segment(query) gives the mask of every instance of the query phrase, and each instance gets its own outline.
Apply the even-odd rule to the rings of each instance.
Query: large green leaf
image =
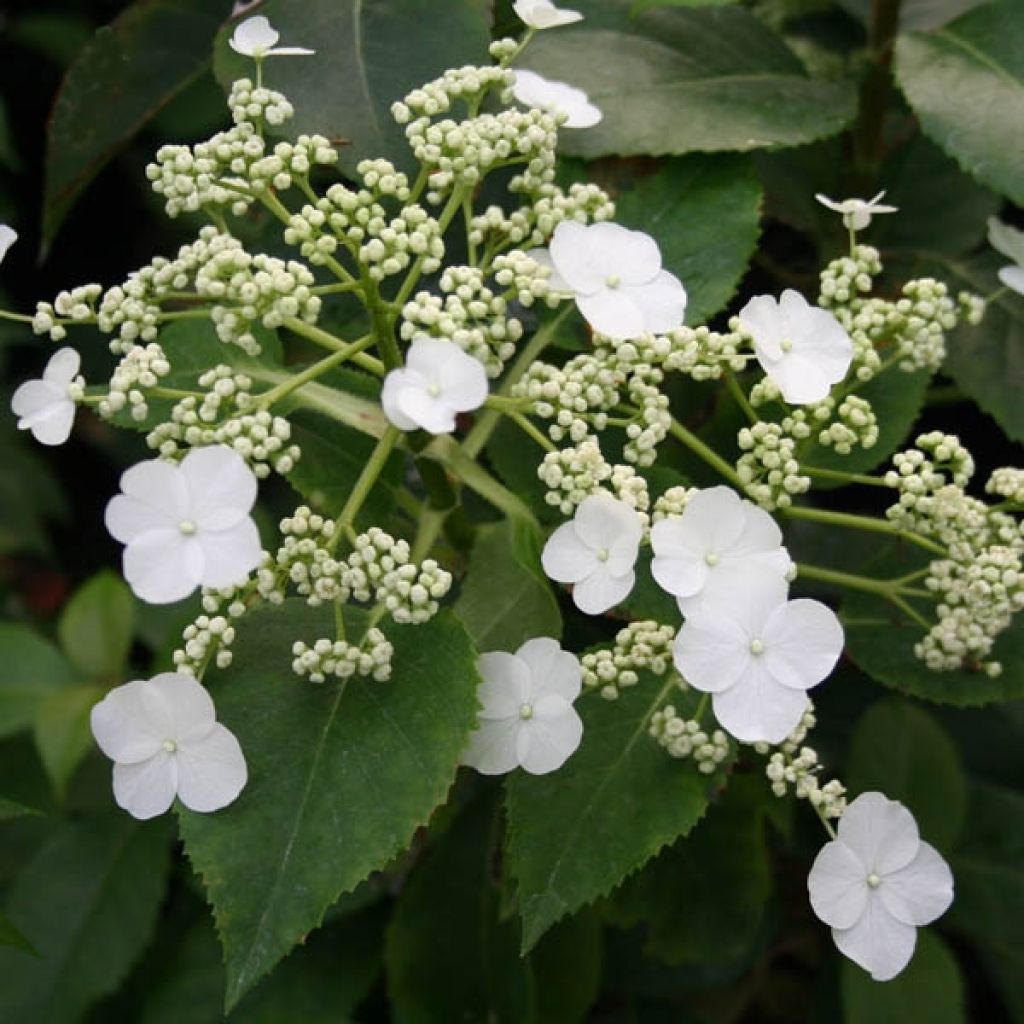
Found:
[[[38,955],[31,943],[25,937],[9,920],[6,916],[0,913],[0,947],[11,947],[33,955]]]
[[[922,130],[974,177],[1024,206],[1024,25],[1018,0],[993,0],[929,35],[914,33],[900,37],[896,46],[896,74],[900,85],[921,124]]]
[[[72,205],[104,165],[145,123],[209,65],[213,36],[230,7],[226,0],[139,0],[107,27],[100,30],[71,65],[56,99],[48,127],[43,224],[44,247],[52,240]]]
[[[899,12],[900,27],[903,31],[926,30],[936,28],[988,0],[903,0]],[[869,19],[871,11],[871,0],[839,0],[840,5],[866,23]]]
[[[295,677],[290,670],[292,641],[333,634],[333,616],[293,600],[282,607],[255,611],[239,630],[234,664],[214,682],[219,717],[237,734],[249,763],[249,783],[236,804],[213,816],[180,811],[180,825],[189,856],[206,885],[226,954],[229,1007],[319,922],[328,906],[399,852],[444,798],[475,720],[477,675],[473,647],[463,627],[446,611],[422,626],[389,626],[386,630],[395,647],[392,679],[385,683],[359,679],[316,685]],[[352,635],[364,620],[346,615]]]
[[[50,643],[24,626],[8,623],[0,623],[0,736],[5,736],[23,729],[31,724],[40,705],[47,697],[75,681],[75,674],[72,668]]]
[[[92,685],[78,685],[58,690],[44,699],[40,704],[36,713],[33,728],[36,745],[41,760],[56,794],[61,798],[76,769],[93,744],[89,717],[91,709],[104,695],[103,689]]]
[[[519,771],[508,779],[506,804],[508,820],[507,862],[517,884],[517,903],[523,922],[523,948],[529,950],[552,924],[611,890],[668,843],[688,832],[706,811],[708,780],[699,776],[693,764],[672,759],[646,733],[650,717],[676,687],[643,673],[640,684],[612,702],[588,696],[578,704],[585,728],[581,747],[556,774],[536,777]]]
[[[92,1001],[115,988],[142,951],[155,924],[163,896],[169,862],[170,836],[165,821],[141,825],[124,815],[112,818],[64,826],[15,879],[5,907],[11,920],[38,952],[38,957],[12,948],[0,948],[0,1019],[14,1021],[75,1022]]]
[[[591,157],[613,155],[661,155],[799,145],[840,131],[855,114],[855,90],[849,82],[808,79],[799,61],[773,32],[748,11],[736,6],[696,9],[650,10],[630,19],[631,0],[578,0],[576,6],[587,16],[583,22],[555,33],[543,33],[525,52],[523,62],[528,67],[586,90],[605,117],[592,129],[562,131],[564,151]]]
[[[426,0],[389,0],[388,4],[348,0],[269,0],[259,8],[282,35],[282,45],[315,47],[316,57],[270,60],[264,71],[265,84],[284,93],[295,107],[295,117],[284,126],[289,133],[318,133],[347,142],[340,150],[344,167],[351,171],[361,159],[386,158],[409,169],[412,157],[402,129],[395,124],[390,113],[391,104],[450,67],[489,62],[487,5],[480,0],[447,0],[443,7]],[[233,26],[229,26],[219,35],[214,62],[216,76],[227,87],[236,78],[253,76],[253,63],[237,55],[226,45]]]
[[[77,590],[63,610],[58,625],[58,635],[63,649],[69,660],[87,677],[108,682],[120,681],[133,637],[134,603],[131,591],[120,576],[106,569],[93,577]]]

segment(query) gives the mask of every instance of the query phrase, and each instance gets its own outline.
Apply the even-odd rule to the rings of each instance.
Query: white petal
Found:
[[[527,26],[539,30],[571,24],[582,19],[583,15],[574,10],[557,8],[548,0],[516,0],[513,6],[514,11]]]
[[[998,272],[998,277],[1002,283],[1016,293],[1024,295],[1024,267],[1018,266],[1009,266],[1001,268]]]
[[[579,695],[581,690],[582,669],[578,658],[573,654],[562,649],[556,640],[546,637],[539,637],[527,641],[516,651],[516,657],[526,665],[531,674],[531,685],[530,702],[547,695],[557,695],[572,703]]]
[[[436,436],[453,432],[456,426],[456,410],[441,397],[432,397],[425,391],[406,388],[399,393],[396,403],[401,414],[417,426]]]
[[[570,704],[558,697],[548,696],[535,707],[535,717],[527,722],[517,738],[517,753],[519,762],[524,770],[532,774],[545,774],[557,770],[579,746],[582,738],[583,726],[580,717]]]
[[[660,556],[656,555],[651,561],[651,572],[656,582],[668,593],[677,597],[688,597],[698,594],[703,588],[708,578],[709,570],[703,559]],[[654,527],[664,525],[667,521],[663,520]]]
[[[70,435],[76,411],[75,404],[65,395],[19,420],[18,425],[19,429],[29,429],[34,437],[39,443],[49,446],[56,446],[65,443]],[[47,382],[31,381],[22,385],[19,390],[23,395],[25,390],[37,384],[41,387],[52,388]],[[19,396],[17,391],[14,398]]]
[[[746,672],[752,656],[749,649],[750,637],[737,621],[712,610],[702,610],[689,615],[677,634],[673,648],[675,665],[689,684],[703,692],[717,692],[734,686]]]
[[[145,507],[145,511],[116,498],[108,504],[106,514],[107,529],[117,541],[127,542],[139,533],[153,529],[176,527],[191,516],[191,508],[187,484],[178,467],[162,460],[150,460],[131,467],[122,474],[120,484],[124,496]]]
[[[525,253],[528,256],[541,266],[548,268],[549,272],[548,282],[551,291],[558,293],[571,293],[573,289],[562,278],[555,267],[547,248],[532,248]]]
[[[885,875],[903,868],[913,860],[919,851],[920,839],[916,822],[909,810],[897,801],[890,800],[879,792],[865,792],[849,804],[839,821],[838,838],[853,850],[870,872]]]
[[[809,700],[804,692],[782,686],[773,679],[759,658],[751,657],[741,679],[728,689],[713,693],[712,702],[715,715],[722,727],[737,739],[746,742],[781,743],[798,725],[809,704]]]
[[[580,312],[594,331],[616,340],[622,340],[639,337],[646,331],[643,312],[626,289],[603,288],[590,294],[577,294],[576,302]]]
[[[148,681],[136,680],[114,688],[91,709],[90,720],[92,732],[98,746],[108,758],[121,763],[137,763],[153,757],[161,748],[163,741],[173,736],[174,720],[163,693]]]
[[[201,529],[222,530],[235,526],[246,518],[256,500],[258,485],[255,475],[240,454],[223,445],[192,449],[180,465],[180,472],[188,487],[190,506],[188,517]]]
[[[126,546],[123,557],[123,572],[126,580],[137,595],[145,601],[156,604],[172,603],[188,596],[200,585],[205,559],[199,542],[194,538],[185,538],[178,531],[164,530],[145,533],[133,540]]]
[[[747,515],[739,496],[727,486],[717,486],[699,491],[688,500],[679,522],[681,527],[676,536],[688,538],[691,546],[702,554],[711,553],[719,554],[730,549],[738,542],[747,526]]]
[[[830,311],[810,306],[804,317],[802,334],[795,342],[801,356],[812,361],[832,384],[844,379],[852,360],[853,348],[851,337]]]
[[[258,53],[263,54],[277,43],[280,35],[271,26],[267,18],[263,16],[255,16],[247,19],[239,24],[235,29],[229,41],[229,45],[237,52],[246,56],[252,56]]]
[[[603,221],[588,226],[586,238],[594,261],[602,276],[602,285],[606,286],[608,276],[617,277],[623,286],[637,286],[653,283],[659,276],[662,266],[660,250],[655,240],[644,232],[629,229],[613,222]]]
[[[589,294],[604,288],[606,275],[592,257],[586,226],[574,221],[563,221],[557,225],[550,242],[549,251],[552,262],[560,277],[574,292]]]
[[[639,544],[643,532],[642,523],[637,513],[632,507],[604,492],[588,496],[578,507],[573,522],[577,535],[587,545],[597,551],[604,549],[610,551],[617,541],[623,540],[630,544]]]
[[[480,655],[477,664],[482,680],[476,695],[483,708],[478,714],[480,720],[518,719],[522,705],[530,702],[533,686],[529,666],[517,656],[506,652],[489,652]]]
[[[5,224],[0,224],[0,262],[2,262],[11,246],[18,240],[18,234],[11,227]]]
[[[846,212],[844,203],[835,201],[822,194],[815,194],[815,198],[818,202],[835,212],[842,213]]]
[[[828,397],[831,387],[829,379],[816,364],[792,352],[775,361],[768,361],[759,357],[759,361],[766,374],[778,388],[786,402],[792,405],[801,405],[819,402]]]
[[[516,738],[521,726],[521,719],[517,716],[513,718],[486,720],[480,720],[477,728],[469,737],[467,750],[462,754],[461,763],[473,767],[482,774],[491,775],[504,774],[518,766],[516,747]]]
[[[247,765],[237,738],[224,725],[216,724],[203,739],[182,744],[177,754],[178,766],[178,795],[182,803],[192,811],[209,812],[225,807],[236,799],[247,782]]]
[[[763,657],[768,670],[782,685],[805,690],[815,686],[827,677],[834,667],[843,649],[844,635],[842,627],[833,611],[818,601],[807,599],[798,599],[779,606],[766,621],[761,634],[764,650]]]
[[[744,520],[744,526],[739,536],[729,550],[730,555],[740,557],[769,552],[775,553],[782,545],[783,536],[778,524],[769,513],[745,499],[741,504],[741,510]]]
[[[777,301],[771,296],[763,295],[751,298],[739,313],[739,318],[746,329],[753,337],[758,358],[777,359],[782,355],[781,342],[785,336],[785,326]]]
[[[167,709],[171,724],[171,730],[164,738],[171,739],[178,743],[196,742],[207,736],[214,726],[216,715],[213,701],[208,692],[194,677],[180,673],[169,672],[159,674],[148,681],[148,686],[159,695]]]
[[[1019,266],[1024,266],[1024,232],[1003,223],[993,216],[988,219],[988,242],[997,250]]]
[[[384,381],[381,396],[381,403],[388,420],[402,431],[418,430],[418,424],[403,412],[399,404],[399,398],[407,388],[426,388],[426,383],[420,375],[403,368],[398,368],[388,373]]]
[[[476,409],[483,405],[488,395],[488,383],[486,373],[481,363],[453,343],[442,342],[445,347],[443,352],[436,355],[434,372],[440,385],[445,403],[457,411],[464,412]]]
[[[667,271],[661,270],[652,282],[636,286],[626,286],[622,290],[628,294],[642,311],[645,330],[651,333],[664,333],[681,326],[683,322],[687,300],[687,294],[680,280]]]
[[[825,923],[833,927],[848,928],[857,922],[864,910],[868,899],[867,870],[849,847],[839,841],[830,841],[819,851],[808,876],[808,889],[810,901],[815,914]]]
[[[113,771],[113,792],[117,804],[138,819],[145,820],[166,812],[172,804],[176,793],[178,777],[176,757],[162,750],[152,757],[139,763],[127,764],[115,763]]]
[[[573,601],[580,610],[587,614],[601,614],[623,601],[632,590],[635,582],[635,573],[631,571],[623,576],[611,576],[604,565],[600,566],[586,578],[576,583],[573,590]]]
[[[252,519],[247,518],[230,529],[213,531],[202,531],[196,536],[205,556],[200,579],[201,586],[222,588],[242,583],[261,562],[263,554],[258,530]]]
[[[847,929],[833,928],[833,938],[840,952],[868,971],[875,981],[888,981],[901,972],[911,960],[916,943],[916,928],[898,921],[888,913],[876,895],[869,897],[863,914],[855,925]]]
[[[563,82],[550,80],[534,72],[526,70],[515,70],[512,89],[514,97],[525,106],[548,110],[565,115],[564,127],[590,127],[602,119],[602,112],[589,102],[587,94],[582,90]]]
[[[276,47],[266,51],[266,56],[285,56],[308,55],[315,55],[315,51],[311,49],[299,47]]]
[[[738,611],[749,606],[751,594],[755,592],[778,594],[778,603],[785,602],[787,585],[786,580],[786,571],[791,564],[786,554],[757,554],[743,559],[727,557],[709,571],[704,585],[694,596],[677,596],[677,604],[684,615],[688,616],[696,611],[716,607],[726,607]]]
[[[907,924],[919,926],[928,924],[943,914],[953,901],[953,877],[948,865],[938,852],[928,843],[921,841],[917,854],[909,864],[884,876],[877,892],[886,909],[897,919]]]
[[[66,394],[66,388],[62,388],[51,382],[39,379],[25,381],[16,389],[11,400],[11,408],[15,415],[23,418],[25,424],[19,423],[19,429],[30,429],[36,419],[48,415],[51,410],[63,402],[71,403]]]
[[[79,372],[81,361],[79,354],[73,349],[68,346],[57,351],[48,362],[43,374],[43,380],[59,386],[65,395],[68,386]]]
[[[557,582],[574,583],[585,578],[596,569],[599,563],[594,549],[584,543],[579,537],[573,522],[564,524],[556,529],[546,543],[541,555],[542,566],[547,576]]]

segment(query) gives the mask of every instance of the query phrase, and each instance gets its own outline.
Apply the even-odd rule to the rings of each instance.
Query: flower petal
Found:
[[[761,658],[751,657],[742,677],[731,688],[713,693],[712,702],[715,715],[722,727],[737,739],[747,743],[762,742],[779,744],[797,727],[810,702],[804,692],[785,687],[775,681],[765,667]]]
[[[588,577],[576,583],[573,590],[573,600],[577,607],[586,614],[596,615],[604,612],[622,602],[632,590],[635,582],[635,573],[631,571],[624,576],[612,576],[604,565],[600,565]]]
[[[246,518],[230,529],[201,532],[196,536],[205,557],[200,580],[203,586],[221,588],[235,585],[244,582],[250,573],[261,563],[263,554],[258,530],[252,519]]]
[[[642,537],[643,531],[641,520],[635,510],[624,502],[614,498],[605,491],[589,496],[578,506],[573,521],[578,537],[586,544],[596,550],[604,549],[610,551],[617,541],[624,539],[629,544],[634,543],[638,545]]]
[[[613,222],[605,221],[590,225],[587,229],[587,238],[594,259],[602,274],[603,284],[610,275],[619,278],[623,286],[636,286],[652,283],[658,276],[662,268],[661,253],[656,241],[644,232],[633,230]]]
[[[142,762],[128,764],[116,763],[113,770],[113,793],[118,806],[126,810],[134,817],[141,820],[150,819],[167,811],[173,803],[177,788],[178,773],[176,756],[162,750],[150,758]]]
[[[916,822],[909,810],[900,803],[889,799],[879,792],[865,792],[849,804],[839,821],[838,838],[853,850],[870,872],[886,875],[908,865],[917,855],[920,845],[920,838]]]
[[[520,731],[517,741],[517,753],[519,762],[524,770],[532,774],[546,774],[559,769],[579,746],[583,732],[583,724],[575,709],[561,698],[550,695],[537,705],[537,713]],[[561,704],[560,708],[556,707],[556,702]]]
[[[442,397],[434,397],[424,391],[407,388],[398,395],[397,405],[402,415],[419,427],[436,436],[453,432],[456,426],[455,409]]]
[[[646,331],[643,311],[627,289],[603,288],[590,294],[577,294],[576,301],[579,311],[594,331],[616,340],[624,340],[641,336]]]
[[[205,560],[201,546],[196,538],[186,538],[176,530],[155,530],[138,536],[126,546],[123,557],[123,572],[126,580],[138,596],[149,603],[160,604],[176,602],[191,594],[201,583]]]
[[[902,868],[885,875],[878,889],[878,895],[885,907],[895,918],[909,925],[920,926],[928,924],[943,914],[951,905],[953,898],[953,876],[947,863],[931,845],[922,841],[915,858]]]
[[[1024,295],[1024,267],[1018,266],[1009,266],[1001,268],[998,272],[999,280],[1007,287],[1019,294]]]
[[[586,226],[575,221],[567,220],[558,224],[552,236],[549,247],[550,258],[560,278],[576,293],[590,294],[604,288],[606,275],[593,259]]]
[[[538,637],[527,641],[518,649],[515,656],[526,665],[531,674],[530,703],[545,695],[557,695],[572,703],[581,693],[582,670],[579,660],[574,654],[562,649],[556,640],[546,637]]]
[[[687,294],[680,280],[669,272],[661,270],[653,281],[634,286],[627,286],[622,289],[642,311],[645,330],[651,333],[665,333],[681,326],[683,322],[687,300]]]
[[[702,610],[689,615],[677,634],[674,644],[674,663],[688,683],[702,692],[718,692],[733,686],[745,673],[752,656],[749,649],[750,638],[737,621],[712,610]]]
[[[701,560],[678,557],[669,557],[656,555],[651,561],[651,572],[656,582],[668,593],[677,597],[690,597],[699,593],[706,583],[709,573],[708,565]],[[663,521],[654,526],[662,526],[668,521]]]
[[[315,55],[316,50],[300,47],[275,47],[266,51],[266,56],[284,56],[307,55]]]
[[[424,388],[428,385],[419,373],[402,368],[390,371],[385,378],[381,394],[381,403],[388,420],[402,431],[417,430],[419,425],[400,408],[399,399],[408,388]]]
[[[177,754],[178,768],[178,795],[182,803],[191,810],[199,812],[211,812],[222,808],[233,802],[244,788],[248,778],[246,761],[237,739],[231,731],[221,724],[214,724],[213,728],[200,740],[181,744]]]
[[[0,262],[2,262],[11,246],[18,240],[18,233],[8,225],[4,224],[0,224]]]
[[[599,563],[595,551],[581,540],[573,522],[568,522],[557,528],[548,539],[541,555],[542,566],[547,576],[556,582],[575,583],[585,578],[596,569]]]
[[[207,690],[193,677],[182,673],[166,672],[157,675],[146,683],[162,700],[168,711],[172,729],[162,738],[169,738],[180,744],[198,741],[209,734],[215,723],[216,715],[214,703]]]
[[[779,682],[790,687],[806,690],[822,682],[835,666],[844,646],[844,634],[841,624],[833,611],[822,603],[809,599],[797,599],[781,605],[768,617],[761,633],[766,667]]]
[[[988,222],[988,240],[990,245],[1019,266],[1024,266],[1024,232],[1000,221],[994,217],[989,217]]]
[[[485,369],[480,362],[453,343],[443,343],[444,351],[436,355],[436,360],[434,372],[441,386],[444,402],[457,411],[464,412],[476,409],[483,405],[488,395],[488,383]]]
[[[868,971],[875,981],[888,981],[901,972],[911,960],[916,943],[916,929],[892,917],[875,894],[868,899],[864,912],[858,921],[848,929],[833,928],[833,938],[840,952]]]
[[[479,655],[477,665],[483,680],[477,689],[477,697],[483,708],[477,713],[480,720],[513,718],[518,720],[522,704],[530,702],[533,689],[529,666],[516,655],[505,652],[490,652]]]
[[[254,473],[238,453],[224,445],[192,449],[180,465],[180,472],[188,488],[190,505],[188,518],[196,523],[200,530],[225,530],[242,522],[248,515],[257,497],[258,483]]]
[[[815,363],[794,353],[789,353],[774,361],[763,359],[759,356],[759,361],[766,374],[778,388],[784,401],[792,405],[801,405],[819,402],[828,397],[831,389],[831,383],[829,379]]]
[[[494,719],[480,721],[475,731],[469,735],[467,750],[462,754],[461,763],[473,767],[482,774],[494,775],[507,773],[518,766],[516,743],[522,720],[517,716],[513,718]]]
[[[245,56],[252,56],[258,52],[262,54],[274,46],[279,39],[279,33],[273,29],[266,17],[262,16],[253,16],[238,24],[229,40],[229,45],[237,52]]]
[[[60,388],[62,394],[66,394],[66,390],[79,371],[81,363],[81,359],[77,351],[69,347],[64,347],[56,352],[49,360],[43,374],[43,380],[56,385]]]
[[[119,763],[136,763],[147,760],[160,751],[164,740],[173,737],[174,718],[165,696],[160,689],[152,686],[150,681],[136,680],[114,688],[91,709],[90,725],[97,744],[107,757]]]
[[[772,296],[763,295],[751,298],[739,313],[739,318],[745,328],[753,337],[758,358],[779,359],[782,355],[781,342],[787,333],[777,301]]]
[[[162,460],[149,460],[131,467],[121,475],[120,485],[123,496],[144,507],[148,512],[133,506],[129,507],[117,496],[108,504],[106,514],[107,529],[117,541],[128,542],[139,533],[160,528],[177,527],[180,522],[191,517],[191,509],[187,484],[178,467]]]
[[[867,870],[853,852],[842,842],[832,841],[825,844],[816,857],[808,876],[808,889],[810,901],[815,914],[825,923],[833,927],[842,928],[852,927],[859,919],[864,910],[868,899]]]

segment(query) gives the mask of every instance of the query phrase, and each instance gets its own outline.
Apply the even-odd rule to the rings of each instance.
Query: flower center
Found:
[[[794,346],[793,340],[787,337],[780,340],[780,349],[785,353],[791,352]]]
[[[882,880],[878,874],[872,871],[867,877],[866,881],[869,887],[876,888],[880,885]]]
[[[606,277],[605,282],[606,286],[611,289],[615,289],[619,287],[621,280],[620,276],[615,274],[611,274]]]
[[[197,526],[192,520],[182,520],[179,524],[179,530],[182,535],[187,536],[193,536],[197,531]]]
[[[764,651],[764,646],[762,640],[755,637],[750,641],[749,650],[754,655],[761,655]]]
[[[533,716],[533,706],[524,702],[520,707],[519,711],[519,715],[522,720],[530,720]]]
[[[608,560],[610,553],[607,548],[601,548],[596,552],[596,556],[599,561],[604,562]]]
[[[441,387],[436,383],[431,383],[427,388],[428,395],[432,398],[437,398],[441,393]]]
[[[712,567],[716,566],[719,562],[719,556],[712,552],[708,552],[704,559],[707,566]]]
[[[162,742],[162,749],[168,753],[174,753],[177,749],[177,743],[171,739],[167,739]]]

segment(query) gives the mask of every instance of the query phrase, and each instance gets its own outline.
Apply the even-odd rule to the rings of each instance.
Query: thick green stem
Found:
[[[330,333],[313,325],[294,317],[285,317],[282,322],[282,326],[333,352],[349,351],[350,344]],[[383,376],[386,368],[380,361],[366,353],[361,351],[347,356],[356,364],[378,376]]]
[[[743,483],[735,469],[695,435],[688,430],[673,418],[669,430],[672,435],[706,463],[717,471],[738,489],[742,492],[745,488]]]
[[[368,335],[336,351],[299,373],[257,397],[258,404],[265,409],[305,384],[314,380],[335,366],[339,365],[360,352],[373,341],[373,337]]]
[[[804,563],[797,563],[798,578],[815,580],[851,589],[878,594],[887,598],[898,595],[928,598],[933,600],[933,596],[929,591],[903,586],[901,579],[889,580],[881,580],[837,570],[829,569]]]
[[[336,542],[353,525],[355,518],[381,473],[396,443],[401,435],[401,431],[396,427],[389,425],[364,467],[336,521],[336,528],[333,540]]]
[[[273,193],[268,191],[264,191],[258,195],[258,198],[269,211],[280,221],[286,226],[290,226],[291,220],[291,215],[289,211]]]
[[[30,315],[22,314],[0,310],[0,319],[4,319],[22,323],[31,324],[34,318]]]
[[[854,164],[857,171],[867,178],[873,178],[883,156],[884,123],[892,89],[891,70],[893,43],[899,27],[901,0],[872,0],[868,31],[868,49],[871,61],[862,85],[858,118],[852,132]]]
[[[386,368],[394,369],[402,366],[402,357],[395,337],[393,320],[388,307],[382,299],[377,284],[364,273],[363,284],[367,307],[370,313],[374,338],[377,343]]]
[[[882,534],[904,540],[940,557],[948,557],[947,550],[933,541],[913,532],[904,530],[886,520],[853,514],[843,513],[806,506],[792,506],[779,510],[788,517]]]

